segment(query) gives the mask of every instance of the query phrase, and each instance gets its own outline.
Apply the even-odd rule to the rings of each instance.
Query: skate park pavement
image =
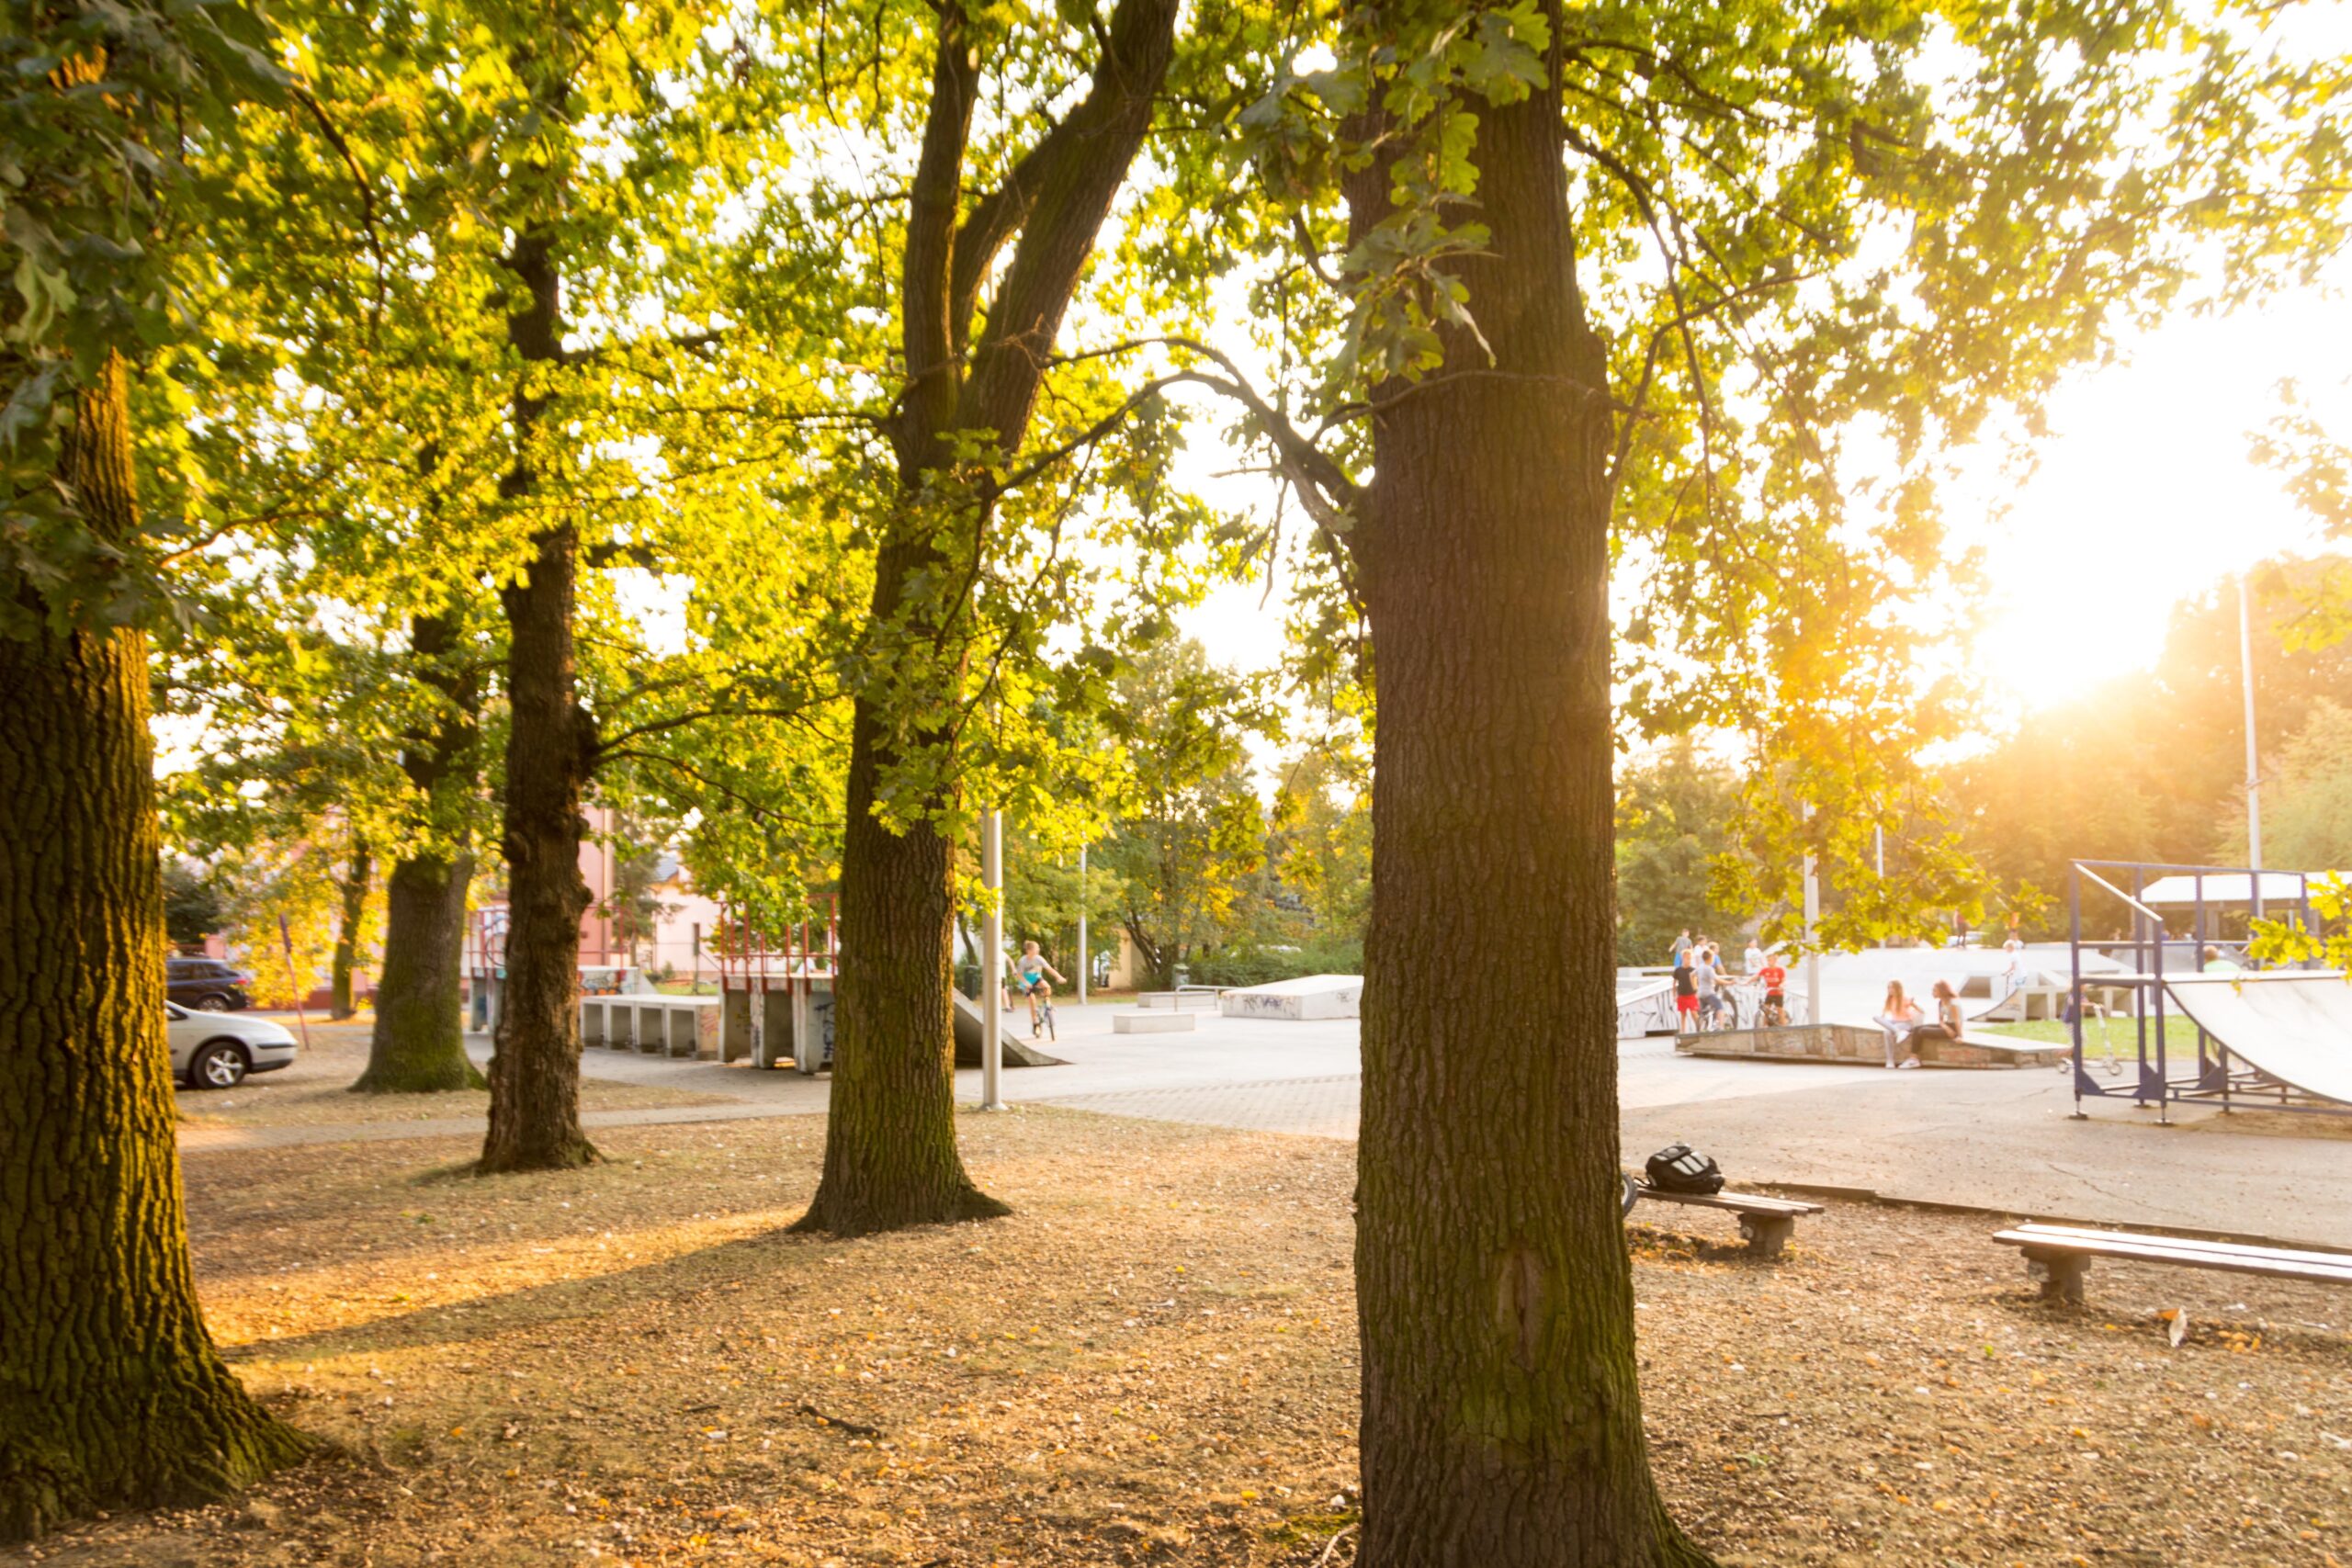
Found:
[[[1788,1185],[2089,1224],[2192,1230],[2352,1248],[2352,1121],[2176,1110],[2172,1127],[2122,1100],[2090,1100],[2078,1122],[2066,1075],[2041,1069],[1894,1072],[1855,1066],[1678,1057],[1668,1038],[1619,1042],[1622,1149],[1629,1168],[1668,1142],[1686,1141],[1716,1157],[1733,1186]],[[1038,1043],[1067,1065],[1004,1071],[1004,1101],[1204,1125],[1351,1140],[1356,1134],[1360,1081],[1357,1021],[1283,1021],[1198,1014],[1192,1032],[1114,1035],[1113,1005],[1057,1005],[1058,1040]],[[586,1112],[583,1123],[594,1127],[822,1113],[829,1078],[590,1048],[582,1058],[586,1076],[726,1097],[727,1104]],[[190,1151],[479,1133],[481,1117],[183,1133]],[[978,1103],[979,1072],[956,1071],[958,1102]],[[468,1048],[486,1059],[488,1037],[471,1036]]]

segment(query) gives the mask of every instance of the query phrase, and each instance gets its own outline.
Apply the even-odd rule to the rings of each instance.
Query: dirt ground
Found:
[[[967,1159],[1013,1218],[846,1243],[781,1235],[812,1190],[823,1128],[818,1117],[603,1130],[607,1165],[566,1175],[480,1179],[453,1174],[470,1139],[191,1155],[186,1160],[199,1276],[212,1328],[253,1389],[328,1448],[232,1506],[100,1521],[26,1554],[68,1564],[854,1564],[1312,1563],[1356,1516],[1350,1144],[1032,1110],[963,1122]],[[1749,1262],[1724,1216],[1673,1211],[1676,1231],[1633,1229],[1645,1404],[1668,1506],[1727,1564],[2350,1564],[2352,1550],[2352,1299],[2310,1287],[2177,1270],[2095,1268],[2088,1312],[2041,1305],[1984,1219],[1841,1203],[1805,1223],[1783,1260]],[[2184,1307],[2193,1329],[2177,1350],[2154,1314]]]
[[[431,1094],[363,1095],[347,1092],[367,1066],[370,1023],[364,1015],[359,1021],[332,1024],[309,1022],[310,1043],[286,1069],[251,1076],[234,1091],[177,1089],[177,1100],[183,1124],[205,1127],[266,1127],[389,1122],[488,1115],[487,1090],[458,1090]],[[583,1077],[580,1088],[583,1111],[726,1104],[725,1097]],[[266,1015],[294,1030],[293,1015]]]

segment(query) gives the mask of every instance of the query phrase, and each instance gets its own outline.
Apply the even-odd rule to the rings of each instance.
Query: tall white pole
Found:
[[[1078,923],[1079,973],[1075,986],[1077,1001],[1081,1007],[1087,1003],[1091,968],[1091,949],[1089,945],[1088,909],[1088,847],[1081,841],[1079,856],[1079,904]]]
[[[1819,911],[1819,894],[1816,857],[1808,851],[1804,859],[1804,936],[1807,949],[1806,961],[1807,1023],[1817,1024],[1824,1022],[1818,952],[1814,944]],[[1804,808],[1804,819],[1809,822],[1814,812],[1809,802]]]
[[[2237,581],[2245,720],[2246,808],[2249,839],[2248,865],[2258,874],[2264,866],[2260,829],[2258,750],[2256,720],[2255,679],[2251,650],[2250,618],[2245,576],[2242,572]],[[2253,877],[2252,904],[2257,915],[2261,910],[2259,876]]]
[[[983,919],[981,960],[984,978],[980,1004],[982,1021],[982,1080],[980,1110],[1001,1111],[1001,1091],[1002,1010],[1001,1003],[1004,974],[1002,893],[1003,889],[1001,814],[992,810],[983,813],[983,884],[989,895]]]
[[[1874,841],[1874,864],[1876,876],[1883,884],[1884,876],[1883,829],[1882,825],[1874,825],[1873,830]],[[1883,940],[1877,944],[1883,948],[1884,944]]]

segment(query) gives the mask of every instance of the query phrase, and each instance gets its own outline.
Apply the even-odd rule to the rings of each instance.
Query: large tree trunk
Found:
[[[0,1539],[27,1538],[91,1510],[218,1499],[300,1454],[304,1440],[254,1404],[221,1362],[200,1317],[187,1250],[163,1004],[164,931],[144,636],[120,629],[0,640]],[[116,359],[79,404],[68,469],[90,514],[120,538],[134,520],[124,367]],[[28,584],[4,586],[40,615]]]
[[[969,124],[980,85],[980,47],[962,0],[942,3],[931,102],[912,189],[901,274],[903,348],[909,378],[894,438],[900,481],[876,571],[873,617],[941,672],[940,689],[915,696],[934,715],[952,714],[963,696],[955,649],[967,605],[945,600],[941,539],[954,536],[959,552],[984,553],[993,519],[988,479],[957,457],[963,436],[988,433],[1001,457],[1018,452],[1025,437],[1047,355],[1103,220],[1150,124],[1154,99],[1172,57],[1178,0],[1120,0],[1109,20],[1089,92],[1016,165],[1002,186],[959,214]],[[842,953],[823,1178],[799,1229],[853,1233],[1008,1212],[975,1189],[963,1168],[954,1134],[951,975],[954,861],[948,845],[924,819],[896,834],[873,815],[899,759],[888,740],[899,714],[870,690],[855,700],[842,890]],[[1018,233],[978,340],[964,353],[980,292],[998,254]],[[989,1007],[1001,976],[983,977]],[[933,729],[925,745],[953,743]]]
[[[584,828],[581,795],[594,764],[595,738],[576,699],[574,626],[577,541],[568,523],[540,532],[535,558],[522,577],[501,592],[509,627],[508,688],[510,714],[503,841],[511,898],[505,975],[489,1076],[492,1097],[488,1134],[478,1168],[483,1172],[564,1168],[597,1158],[579,1122],[578,959],[581,919],[591,900],[578,861]],[[559,277],[548,235],[534,229],[518,237],[507,264],[528,292],[528,305],[510,320],[510,336],[526,361],[554,362],[560,344]],[[528,496],[535,488],[528,446],[545,401],[525,390],[514,398],[516,434],[524,454],[501,485],[510,500]]]
[[[454,853],[419,852],[396,862],[388,880],[384,951],[368,1068],[352,1088],[357,1092],[426,1092],[482,1088],[485,1080],[465,1054],[460,986],[468,890],[474,869],[467,825],[478,780],[474,749],[478,731],[479,682],[462,668],[461,621],[455,610],[413,620],[410,650],[419,665],[417,678],[436,698],[435,710],[404,744],[401,765],[421,797],[436,839],[457,844]]]
[[[925,820],[897,833],[873,814],[879,784],[892,760],[882,716],[864,696],[855,703],[842,881],[841,970],[837,979],[833,1077],[822,1174],[809,1210],[794,1228],[852,1235],[909,1225],[1002,1215],[1008,1207],[978,1190],[962,1164],[954,1129],[952,961],[955,900],[952,846]],[[876,615],[896,605],[902,591],[901,556],[891,555],[877,578]],[[995,1005],[984,976],[982,1007]]]
[[[473,870],[473,856],[463,853],[448,859],[425,854],[397,862],[388,880],[385,945],[368,1069],[353,1086],[354,1092],[428,1092],[481,1088],[486,1081],[465,1053],[460,979],[468,891]]]
[[[360,927],[364,919],[366,901],[373,877],[373,858],[364,840],[355,837],[348,864],[339,886],[341,903],[336,938],[331,960],[331,1021],[347,1020],[356,1014],[354,977],[358,960]]]
[[[1449,333],[1447,375],[1383,397],[1374,427],[1375,467],[1354,542],[1377,666],[1372,916],[1366,947],[1356,1259],[1363,1363],[1361,1441],[1365,1507],[1360,1562],[1382,1568],[1634,1568],[1706,1562],[1670,1523],[1654,1487],[1641,1416],[1629,1264],[1619,1217],[1619,1140],[1613,1006],[1612,839],[1605,363],[1577,292],[1556,102],[1539,91],[1517,107],[1477,106],[1478,213],[1493,238],[1461,271],[1496,364],[1462,333]],[[1375,164],[1349,192],[1359,227],[1387,211],[1388,175]]]

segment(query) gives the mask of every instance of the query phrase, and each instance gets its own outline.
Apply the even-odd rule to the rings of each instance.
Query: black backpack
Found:
[[[1677,1142],[1651,1156],[1645,1163],[1646,1184],[1661,1191],[1709,1195],[1721,1191],[1724,1179],[1714,1159]]]

